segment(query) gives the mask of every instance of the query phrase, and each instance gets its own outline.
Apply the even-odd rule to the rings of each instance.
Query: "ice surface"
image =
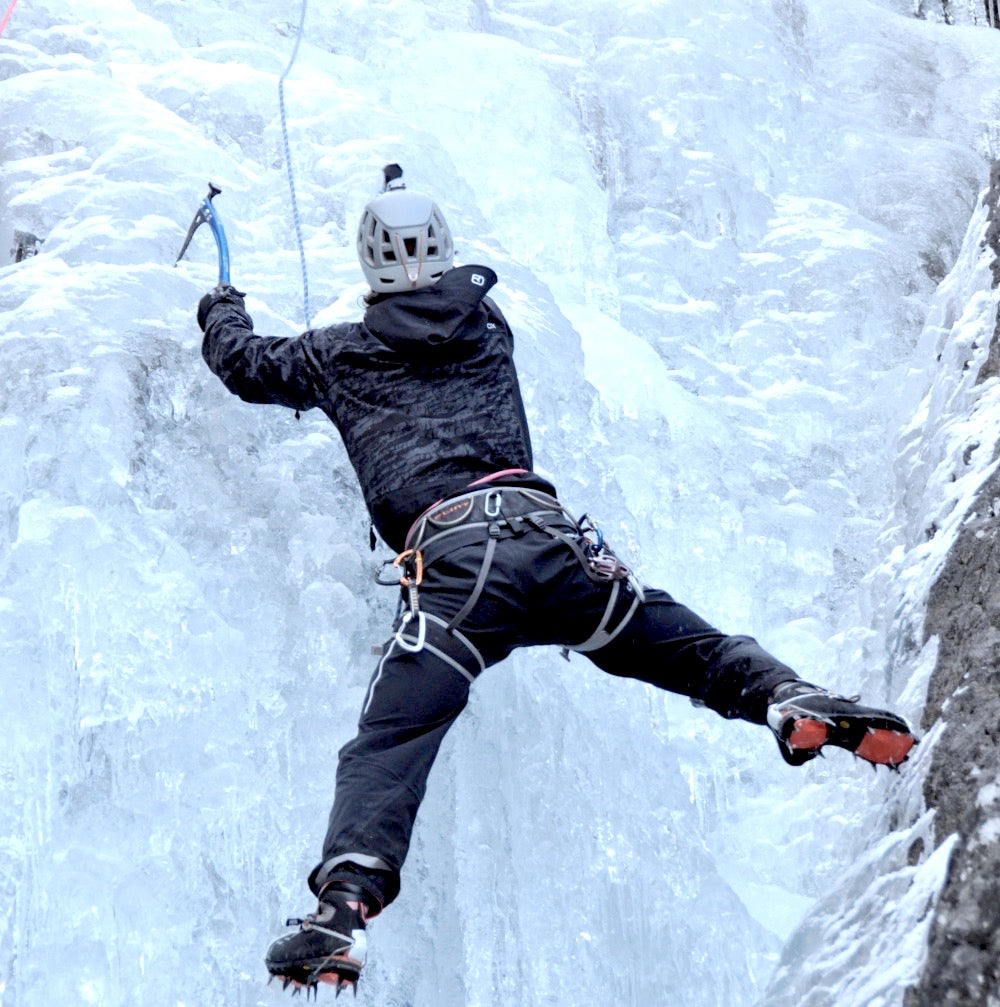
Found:
[[[996,139],[1000,66],[994,33],[912,19],[909,3],[717,2],[709,9],[649,2],[343,0],[309,7],[303,46],[286,86],[288,125],[316,324],[357,316],[363,286],[352,248],[353,226],[386,161],[402,161],[412,187],[432,192],[453,226],[461,261],[487,261],[502,275],[497,297],[513,325],[538,462],[573,508],[592,511],[641,572],[731,632],[750,632],[808,677],[918,710],[928,653],[895,655],[889,583],[924,582],[928,568],[900,562],[926,519],[960,512],[938,494],[953,441],[920,452],[921,410],[939,428],[966,400],[947,382],[928,392],[941,334],[970,306],[966,343],[973,343],[981,264],[961,242]],[[265,1004],[279,999],[262,985],[261,953],[285,917],[311,909],[303,881],[322,839],[339,745],[348,739],[394,599],[372,585],[365,512],[334,430],[323,418],[243,405],[203,367],[193,307],[215,280],[214,247],[203,229],[180,267],[172,264],[208,178],[220,185],[234,273],[261,331],[292,335],[302,324],[302,294],[278,117],[277,82],[291,52],[298,9],[260,3],[48,0],[18,5],[0,43],[0,237],[22,228],[45,238],[40,256],[0,269],[0,699],[7,711],[2,779],[0,995],[6,1004]],[[372,954],[359,1002],[387,1005],[752,1005],[762,996],[781,952],[781,976],[824,976],[838,1005],[897,1004],[920,959],[920,931],[886,947],[886,980],[851,976],[852,957],[814,927],[813,899],[855,891],[867,925],[896,909],[865,895],[864,877],[883,873],[907,921],[940,878],[941,850],[913,866],[905,858],[924,822],[916,786],[877,779],[842,753],[799,773],[784,766],[767,734],[543,652],[520,655],[481,679],[434,772],[398,903],[372,926]],[[922,329],[934,287],[963,254],[968,260]],[[942,367],[960,374],[961,345],[948,342]]]

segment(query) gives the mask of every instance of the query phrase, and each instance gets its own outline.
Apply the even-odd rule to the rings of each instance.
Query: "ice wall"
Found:
[[[72,0],[23,1],[0,43],[0,234],[23,228],[46,238],[40,256],[0,270],[0,684],[10,740],[1,755],[2,1003],[263,1004],[279,998],[262,987],[261,954],[285,916],[310,909],[303,881],[323,832],[339,745],[348,738],[394,599],[372,586],[365,515],[340,445],[326,420],[239,404],[202,366],[193,305],[215,281],[213,248],[203,232],[187,263],[171,265],[208,178],[221,185],[235,271],[261,332],[295,334],[302,323],[301,283],[283,164],[276,84],[293,48],[296,12],[266,4],[111,0],[96,11]],[[498,298],[518,334],[518,359],[539,462],[574,508],[592,510],[642,572],[732,632],[752,632],[809,676],[919,711],[923,697],[887,659],[882,598],[858,585],[885,555],[896,433],[922,396],[906,374],[933,363],[918,338],[933,289],[955,260],[991,147],[1000,63],[989,33],[920,23],[889,5],[726,1],[696,12],[683,3],[345,1],[313,6],[285,97],[316,324],[357,316],[363,286],[352,252],[352,227],[384,161],[402,160],[413,186],[433,191],[457,234],[460,259],[491,263],[503,278]],[[798,773],[784,767],[769,736],[549,654],[527,654],[482,678],[436,769],[398,903],[375,924],[361,1002],[416,1005],[612,1003],[739,1007],[759,999],[784,941],[816,897],[837,889],[862,849],[870,875],[892,870],[899,829],[927,829],[913,784],[876,780],[845,756]],[[898,943],[879,993],[893,1003],[920,968],[923,946]],[[814,975],[800,935],[787,946],[782,968]],[[929,899],[941,878],[930,841],[917,865]],[[826,972],[833,991],[852,990],[843,964]],[[862,920],[877,929],[890,909],[874,901]]]

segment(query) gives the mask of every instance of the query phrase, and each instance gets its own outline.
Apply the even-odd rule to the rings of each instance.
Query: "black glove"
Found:
[[[204,333],[206,326],[208,314],[213,306],[218,303],[229,303],[237,305],[241,309],[245,308],[244,300],[245,294],[228,284],[220,284],[204,295],[200,300],[197,313],[197,320],[200,328]]]

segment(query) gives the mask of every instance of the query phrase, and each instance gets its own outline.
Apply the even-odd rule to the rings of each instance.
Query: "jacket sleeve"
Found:
[[[323,382],[309,345],[309,332],[299,337],[265,337],[254,335],[252,318],[246,312],[243,296],[231,287],[207,294],[199,309],[199,321],[205,330],[201,353],[207,364],[231,392],[247,402],[282,405],[300,410],[307,410],[317,405],[322,395]]]

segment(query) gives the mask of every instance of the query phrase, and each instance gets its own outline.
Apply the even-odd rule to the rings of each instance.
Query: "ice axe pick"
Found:
[[[219,285],[228,285],[230,281],[228,245],[224,228],[217,211],[212,201],[222,190],[210,181],[208,195],[203,199],[188,230],[182,247],[177,257],[175,266],[182,260],[197,229],[204,223],[208,223],[216,242],[218,253]]]

